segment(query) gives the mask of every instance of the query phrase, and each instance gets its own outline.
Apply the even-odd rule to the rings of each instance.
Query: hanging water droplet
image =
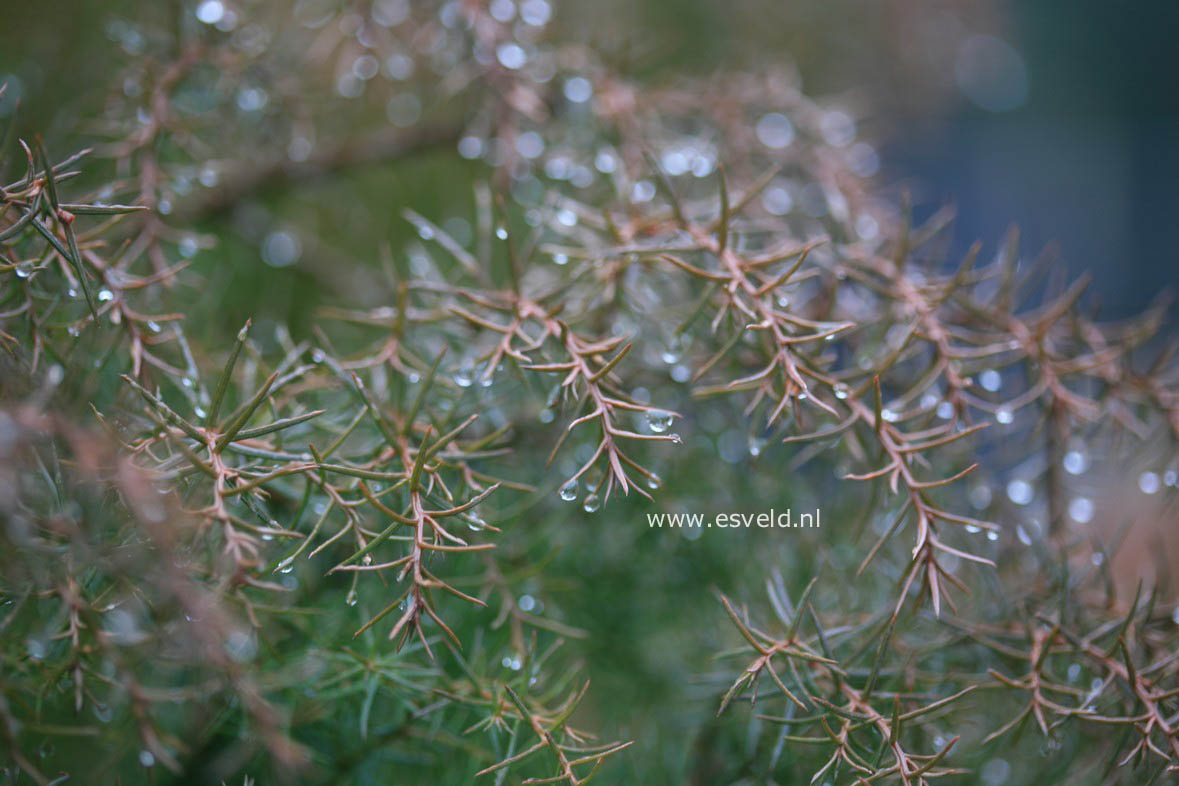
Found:
[[[145,749],[140,751],[138,757],[141,766],[148,768],[152,767],[155,763],[155,757],[151,751]]]
[[[105,302],[113,300],[114,296],[113,292],[109,289],[103,288],[98,291],[97,298],[100,302]]]
[[[979,384],[987,391],[992,392],[996,392],[1000,389],[1002,380],[1000,373],[992,369],[983,370],[979,375]]]
[[[601,498],[595,493],[590,493],[585,498],[582,506],[584,511],[588,513],[593,513],[600,509],[601,505]]]
[[[952,418],[954,414],[954,407],[952,403],[948,401],[942,401],[937,408],[937,413],[938,417],[944,420],[948,420]]]
[[[559,492],[560,498],[565,501],[572,501],[576,499],[578,494],[578,481],[575,479],[570,479],[560,487]]]
[[[353,606],[357,605],[358,601],[358,597],[357,593],[355,589],[351,589],[348,593],[345,600],[347,606]]]
[[[998,533],[994,531],[988,531],[986,535],[987,540],[993,542],[998,540]]]
[[[554,253],[552,256],[552,260],[554,264],[563,266],[567,264],[569,260],[568,256],[563,253]]]
[[[47,646],[45,640],[37,637],[29,637],[26,641],[26,650],[30,658],[34,660],[42,660],[46,657],[47,651]]]
[[[1032,539],[1021,523],[1021,525],[1016,526],[1016,534],[1021,543],[1028,546],[1032,545]]]
[[[896,422],[899,418],[899,414],[895,411],[889,408],[885,408],[881,410],[881,417],[886,422]]]
[[[973,524],[968,524],[964,526],[966,532],[972,534],[977,534],[983,530],[978,526]]]
[[[663,362],[668,365],[673,365],[679,362],[683,354],[684,348],[684,342],[683,337],[677,334],[672,337],[667,346],[661,355]]]
[[[1071,518],[1079,523],[1083,524],[1087,523],[1091,520],[1094,513],[1094,504],[1090,499],[1083,497],[1077,497],[1070,501],[1068,510]]]
[[[454,373],[453,378],[456,384],[464,388],[470,387],[473,382],[474,376],[474,369],[473,364],[468,361],[464,361]]]
[[[1008,408],[1004,407],[997,410],[995,416],[996,420],[999,424],[1006,425],[1012,423],[1014,417],[1012,411]]]
[[[662,479],[659,475],[652,473],[647,480],[648,487],[653,490],[658,489],[662,486]]]
[[[290,574],[293,570],[293,564],[289,561],[285,561],[282,563],[280,563],[279,572],[283,574]]]
[[[506,240],[508,236],[507,228],[501,225],[496,227],[495,232],[496,237],[501,240]]]
[[[645,415],[647,424],[651,431],[658,434],[666,432],[672,424],[674,418],[674,414],[665,410],[655,409],[653,410],[648,410]]]
[[[1016,479],[1011,481],[1007,484],[1006,491],[1008,498],[1014,503],[1018,505],[1026,505],[1030,503],[1034,495],[1034,490],[1031,484],[1024,480],[1020,479]]]
[[[761,453],[766,443],[765,439],[761,437],[751,435],[749,438],[749,452],[752,457],[758,457]]]
[[[1142,493],[1150,495],[1157,493],[1160,487],[1160,479],[1157,473],[1148,471],[1141,474],[1138,480],[1138,487]]]
[[[1077,475],[1084,473],[1088,467],[1088,460],[1085,454],[1075,450],[1070,450],[1064,456],[1062,462],[1063,467],[1068,474]]]
[[[101,723],[109,723],[113,717],[113,711],[110,706],[101,702],[99,702],[94,705],[93,710],[94,715]]]
[[[833,387],[834,394],[837,399],[842,400],[847,399],[849,392],[848,387],[842,383],[836,383]]]
[[[14,271],[18,278],[25,279],[29,278],[31,276],[33,269],[31,263],[22,263],[17,265]]]

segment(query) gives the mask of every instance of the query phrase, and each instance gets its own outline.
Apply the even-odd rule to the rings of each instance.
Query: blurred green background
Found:
[[[975,0],[941,2],[842,0],[820,3],[783,3],[770,0],[604,0],[560,3],[555,21],[563,38],[582,38],[612,53],[632,73],[653,78],[789,60],[798,64],[808,93],[845,100],[861,114],[867,136],[882,146],[883,182],[910,189],[927,210],[948,202],[959,207],[958,243],[963,249],[978,238],[993,248],[1008,223],[1019,223],[1031,252],[1053,242],[1072,271],[1092,271],[1101,301],[1117,315],[1139,310],[1156,291],[1179,283],[1179,253],[1173,240],[1179,206],[1179,96],[1174,84],[1179,68],[1171,39],[1179,26],[1179,5],[1162,0],[1131,3]],[[39,131],[55,142],[77,126],[78,115],[95,109],[121,60],[116,43],[102,33],[112,18],[135,20],[172,4],[117,0],[100,3],[60,0],[47,21],[42,3],[6,3],[0,35],[0,76],[17,76],[18,85],[0,105],[0,113],[10,113],[16,93],[22,96],[21,132]],[[415,204],[428,211],[434,187],[415,177]],[[398,201],[405,192],[395,190],[385,196]]]

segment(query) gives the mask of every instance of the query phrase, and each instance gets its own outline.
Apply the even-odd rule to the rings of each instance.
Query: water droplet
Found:
[[[523,48],[518,44],[513,42],[507,42],[499,46],[496,51],[496,56],[501,65],[510,70],[516,70],[521,68],[527,63],[527,54]]]
[[[1088,460],[1086,455],[1076,450],[1070,450],[1064,456],[1062,462],[1063,467],[1068,474],[1077,475],[1084,473],[1088,467]]]
[[[988,541],[994,542],[998,540],[998,533],[994,531],[987,531],[986,537]]]
[[[25,279],[29,278],[32,274],[33,269],[31,264],[27,263],[20,263],[15,269],[15,273],[18,278]]]
[[[645,415],[647,424],[651,431],[658,434],[664,433],[671,427],[674,417],[673,413],[664,410],[656,409],[654,410],[648,410]]]
[[[146,768],[152,767],[155,763],[155,757],[151,751],[145,749],[140,751],[138,758],[141,765]]]
[[[195,14],[197,19],[201,22],[208,25],[214,25],[221,21],[226,12],[223,3],[218,0],[206,0],[197,7]]]
[[[1011,481],[1007,484],[1006,491],[1008,498],[1014,503],[1018,505],[1027,505],[1032,501],[1034,494],[1034,490],[1031,484],[1024,480],[1020,479],[1016,479]]]
[[[992,369],[983,370],[979,375],[979,384],[986,390],[990,392],[996,392],[1000,389],[1002,380],[1001,375],[996,371]]]
[[[758,457],[761,453],[766,443],[765,439],[761,437],[751,435],[749,438],[749,452],[752,457]]]
[[[495,234],[498,239],[502,240],[506,240],[508,236],[507,228],[501,225],[495,229]]]
[[[1068,509],[1070,517],[1075,521],[1082,524],[1087,523],[1091,520],[1094,513],[1094,504],[1090,499],[1083,497],[1077,497],[1070,501]]]
[[[35,637],[31,637],[26,640],[26,650],[30,658],[37,660],[42,660],[46,657],[47,651],[47,645],[44,639]]]
[[[552,260],[554,264],[563,266],[567,264],[569,260],[568,256],[563,253],[554,253],[552,256]]]
[[[475,370],[473,364],[469,361],[464,361],[455,372],[453,376],[455,383],[461,387],[466,388],[471,386],[474,380],[474,376]]]
[[[561,486],[559,490],[559,495],[562,500],[567,501],[572,501],[576,499],[578,494],[578,481],[575,479],[571,479]]]
[[[942,401],[937,408],[937,413],[938,417],[944,420],[948,420],[952,418],[954,414],[954,407],[952,403],[948,401]]]
[[[842,383],[836,383],[833,387],[835,397],[840,400],[844,400],[848,398],[849,392],[848,387]]]
[[[1160,479],[1157,473],[1149,471],[1142,473],[1138,479],[1138,488],[1145,494],[1152,495],[1158,492],[1160,487]]]
[[[676,335],[669,341],[666,349],[662,352],[661,357],[664,363],[668,365],[673,365],[679,362],[682,357],[684,349],[684,341],[681,336]]]
[[[988,760],[980,770],[980,777],[984,786],[1002,786],[1008,779],[1011,768],[1006,760],[999,758]]]
[[[1005,407],[998,409],[995,415],[996,420],[999,424],[1006,425],[1013,422],[1013,412],[1008,408]]]
[[[584,511],[588,513],[593,513],[600,509],[601,505],[601,498],[595,493],[590,493],[585,498],[582,506]]]
[[[114,296],[113,292],[109,289],[105,288],[101,288],[97,295],[97,299],[102,302],[105,302],[113,300]]]
[[[755,133],[759,141],[769,149],[781,149],[787,147],[794,139],[794,129],[791,122],[785,115],[775,112],[765,114],[756,122]]]
[[[1017,525],[1016,530],[1016,534],[1021,543],[1028,546],[1032,545],[1032,540],[1030,536],[1023,526],[1024,525]]]
[[[536,605],[536,601],[531,595],[525,594],[518,599],[517,604],[521,611],[528,612],[532,611]]]
[[[271,267],[280,268],[293,265],[299,258],[302,252],[302,244],[299,238],[292,231],[280,230],[269,233],[264,239],[261,248],[261,255],[264,262]]]
[[[647,480],[648,487],[653,490],[658,489],[662,486],[662,479],[659,475],[652,473]]]
[[[888,407],[881,410],[881,418],[886,422],[896,422],[899,418],[898,413]]]
[[[94,715],[101,723],[109,723],[113,717],[113,711],[110,706],[101,702],[99,702],[94,704],[93,711]]]
[[[354,588],[348,592],[345,601],[347,606],[353,606],[357,605],[358,601],[358,596]]]
[[[256,654],[258,645],[256,638],[251,631],[237,630],[230,633],[225,642],[225,650],[232,659],[238,662],[246,662],[252,660]]]

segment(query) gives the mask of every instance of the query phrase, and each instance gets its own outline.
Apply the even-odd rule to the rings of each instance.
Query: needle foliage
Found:
[[[578,44],[549,35],[549,2],[204,3],[172,3],[112,28],[127,62],[95,115],[69,133],[81,152],[61,156],[38,138],[8,140],[0,153],[0,750],[3,783],[779,783],[1165,783],[1179,770],[1179,612],[1161,526],[1174,504],[1179,406],[1162,305],[1127,322],[1103,322],[1081,282],[1063,280],[1049,258],[1024,256],[1014,232],[993,252],[947,258],[953,215],[944,209],[922,219],[872,179],[850,115],[807,98],[788,69],[653,82]],[[649,527],[647,513],[761,512],[822,510],[821,529]],[[1136,536],[1155,544],[1121,573],[1115,557]],[[404,204],[373,197],[372,184],[390,176],[403,184]],[[364,248],[371,226],[397,227]]]

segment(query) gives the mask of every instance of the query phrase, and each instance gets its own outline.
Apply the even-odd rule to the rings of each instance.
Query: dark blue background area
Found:
[[[948,202],[957,206],[956,243],[960,251],[979,238],[993,251],[1010,223],[1020,226],[1024,253],[1033,255],[1052,242],[1072,272],[1090,271],[1094,278],[1093,293],[1107,316],[1124,316],[1143,308],[1164,289],[1179,290],[1179,58],[1179,2],[1010,2],[1004,9],[1011,39],[1026,60],[1030,87],[1027,103],[1007,113],[987,113],[962,100],[942,123],[929,124],[912,135],[894,139],[885,149],[884,160],[890,170],[914,177],[928,205]]]

